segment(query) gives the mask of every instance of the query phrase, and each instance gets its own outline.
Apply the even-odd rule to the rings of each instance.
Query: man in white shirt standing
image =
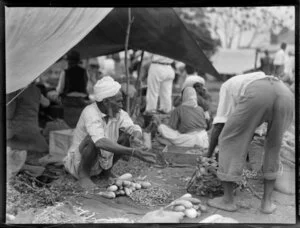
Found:
[[[277,51],[274,57],[274,61],[273,62],[274,68],[273,73],[274,71],[274,76],[281,78],[283,76],[284,72],[284,68],[286,61],[286,60],[288,57],[286,52],[287,44],[283,42],[281,45],[281,49]]]
[[[158,55],[153,55],[151,64],[149,68],[147,81],[146,108],[146,112],[156,111],[157,107],[158,97],[160,98],[160,111],[167,113],[171,112],[172,104],[172,89],[173,81],[175,77],[175,72],[171,65],[174,60]]]
[[[142,132],[141,128],[133,123],[127,112],[122,110],[122,94],[120,91],[121,85],[109,76],[105,76],[95,84],[94,88],[95,102],[85,107],[81,114],[74,132],[72,143],[67,155],[64,160],[65,167],[74,177],[78,179],[81,185],[86,188],[92,188],[96,185],[91,181],[91,176],[97,175],[108,170],[109,171],[120,156],[125,155],[133,156],[146,162],[155,163],[155,155],[148,152],[142,145]],[[141,148],[133,148],[124,146],[119,144],[119,130],[122,130],[133,137],[131,141],[139,144]]]
[[[233,183],[241,180],[243,168],[246,160],[248,146],[251,141],[257,127],[267,121],[268,127],[265,143],[265,154],[263,162],[264,188],[264,195],[261,204],[261,211],[264,213],[273,213],[277,207],[272,203],[271,197],[279,168],[279,156],[283,135],[293,120],[294,112],[294,97],[290,90],[286,87],[282,81],[275,77],[271,76],[267,76],[261,71],[232,77],[221,86],[216,117],[214,119],[209,148],[207,157],[211,157],[217,144],[219,144],[219,165],[217,173],[218,177],[222,182],[224,189],[224,196],[207,201],[209,206],[228,211],[236,211],[237,207],[234,201],[233,194]]]

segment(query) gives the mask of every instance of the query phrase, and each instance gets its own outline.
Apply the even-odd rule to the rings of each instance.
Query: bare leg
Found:
[[[120,155],[114,154],[113,159],[113,166],[110,168],[101,172],[101,176],[105,178],[106,179],[112,178],[116,178],[117,177],[113,172],[112,174],[112,169],[115,164],[116,164],[118,160],[122,158],[127,161],[129,161],[129,157],[124,156]],[[119,137],[117,143],[124,146],[129,147],[130,147],[130,139],[129,141],[130,135],[124,132],[120,131],[119,132]]]
[[[271,198],[275,183],[276,180],[269,180],[265,179],[264,182],[264,193],[263,198],[261,202],[261,212],[269,214],[273,213],[276,209],[276,205],[272,203],[272,202]]]
[[[209,206],[224,210],[228,211],[232,211],[232,212],[237,210],[237,207],[234,202],[233,191],[233,183],[231,182],[223,182],[222,180],[222,184],[224,189],[224,195],[221,197],[217,197],[213,199],[207,201]]]
[[[85,140],[81,146],[80,148],[81,156],[81,161],[79,167],[79,175],[78,173],[79,178],[79,182],[82,187],[88,189],[96,187],[96,186],[92,181],[90,175],[91,168],[94,166],[97,160],[97,151],[92,141],[90,140]]]

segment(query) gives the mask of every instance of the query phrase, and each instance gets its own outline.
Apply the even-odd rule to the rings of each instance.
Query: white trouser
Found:
[[[176,146],[186,147],[190,147],[199,146],[203,148],[208,148],[209,144],[209,141],[207,131],[203,130],[201,131],[197,131],[189,133],[183,134],[163,124],[159,124],[158,130],[164,138],[168,139],[170,142]]]
[[[175,73],[173,69],[170,65],[152,64],[151,64],[149,68],[147,83],[148,88],[147,89],[146,101],[147,101],[146,107],[146,111],[150,111],[158,109],[157,108],[158,95],[160,98],[160,110],[162,110],[166,112],[170,112],[172,107],[172,86],[175,75]]]

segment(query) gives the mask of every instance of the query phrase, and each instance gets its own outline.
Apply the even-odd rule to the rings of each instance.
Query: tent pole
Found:
[[[144,50],[143,50],[141,55],[141,59],[138,70],[138,74],[137,79],[135,85],[136,90],[137,88],[138,93],[136,97],[134,98],[133,105],[131,108],[131,115],[133,115],[135,110],[137,109],[137,103],[140,106],[137,101],[139,101],[141,92],[140,90],[141,88],[141,81],[140,83],[141,77],[141,72],[142,66],[144,55]]]
[[[129,38],[131,25],[133,21],[133,18],[131,18],[131,8],[128,8],[128,24],[126,33],[125,46],[125,60],[126,78],[127,83],[126,88],[126,94],[127,92],[126,101],[126,110],[129,114],[130,110],[130,105],[129,88],[130,80],[129,76],[128,63],[128,55],[127,57],[128,48]]]

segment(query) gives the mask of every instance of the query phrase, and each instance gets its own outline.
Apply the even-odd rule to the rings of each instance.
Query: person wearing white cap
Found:
[[[72,143],[67,155],[64,159],[64,165],[67,171],[79,180],[82,187],[89,188],[96,187],[90,177],[101,173],[111,174],[110,171],[114,163],[123,155],[130,155],[146,162],[154,163],[156,158],[154,154],[148,152],[142,145],[142,132],[141,128],[133,123],[127,112],[122,110],[122,94],[120,91],[121,85],[109,76],[105,76],[95,84],[94,88],[95,102],[85,107],[81,114],[74,132]],[[137,148],[133,148],[126,146],[120,145],[119,130],[122,130],[131,136],[131,141],[142,146]]]

